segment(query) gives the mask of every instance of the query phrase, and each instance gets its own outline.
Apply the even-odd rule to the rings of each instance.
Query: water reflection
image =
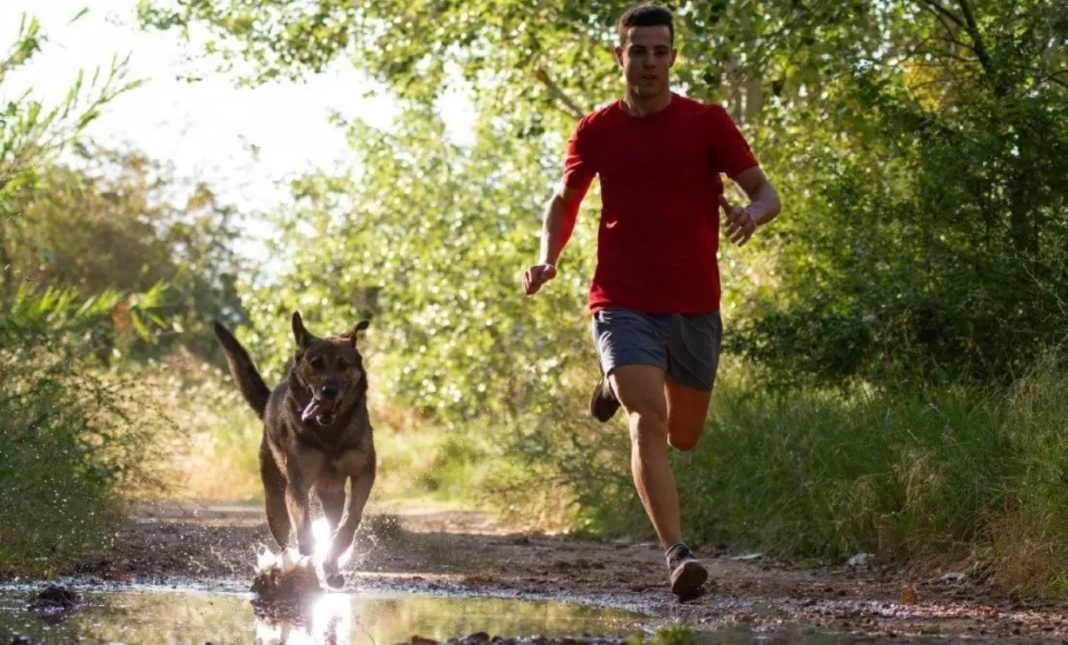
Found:
[[[85,608],[52,625],[23,610],[25,593],[0,592],[0,634],[19,632],[48,643],[83,639],[93,642],[223,642],[377,644],[409,642],[413,634],[441,641],[481,631],[504,637],[590,635],[627,636],[644,623],[641,616],[624,611],[563,602],[484,598],[439,597],[397,593],[364,595],[324,593],[301,605],[266,605],[253,601],[245,594],[144,590],[102,593],[84,592]]]
[[[349,596],[343,594],[325,593],[302,604],[264,604],[253,601],[255,620],[256,642],[265,644],[310,645],[317,643],[344,645],[351,643],[353,604]]]

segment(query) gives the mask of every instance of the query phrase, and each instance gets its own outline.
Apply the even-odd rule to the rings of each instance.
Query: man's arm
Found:
[[[570,188],[562,183],[551,196],[543,216],[543,226],[538,264],[531,267],[524,273],[524,290],[527,295],[532,295],[538,291],[543,284],[556,276],[556,263],[574,228],[580,203],[584,196],[585,190]]]
[[[755,166],[741,172],[732,178],[742,189],[750,200],[750,204],[744,208],[731,205],[725,196],[721,196],[721,202],[727,217],[727,228],[726,233],[730,241],[740,246],[746,243],[758,226],[768,223],[780,213],[781,205],[776,191],[759,166]]]

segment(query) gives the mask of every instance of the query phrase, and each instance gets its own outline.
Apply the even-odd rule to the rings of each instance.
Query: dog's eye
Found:
[[[316,370],[322,370],[324,366],[324,362],[322,358],[316,357],[308,361],[311,367]]]

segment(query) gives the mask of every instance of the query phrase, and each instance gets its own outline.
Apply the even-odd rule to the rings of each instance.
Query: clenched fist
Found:
[[[533,295],[540,289],[543,284],[556,277],[557,271],[554,265],[546,263],[532,266],[524,273],[523,284],[526,295]]]
[[[757,227],[757,222],[751,213],[745,208],[733,205],[721,194],[720,203],[725,213],[727,226],[726,233],[729,240],[739,246],[744,245],[751,237]]]

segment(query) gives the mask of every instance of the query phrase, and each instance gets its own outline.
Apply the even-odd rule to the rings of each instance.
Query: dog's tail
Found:
[[[228,329],[216,320],[213,325],[214,331],[223,349],[231,373],[246,400],[256,412],[260,418],[263,418],[270,391],[252,361],[248,353]]]

